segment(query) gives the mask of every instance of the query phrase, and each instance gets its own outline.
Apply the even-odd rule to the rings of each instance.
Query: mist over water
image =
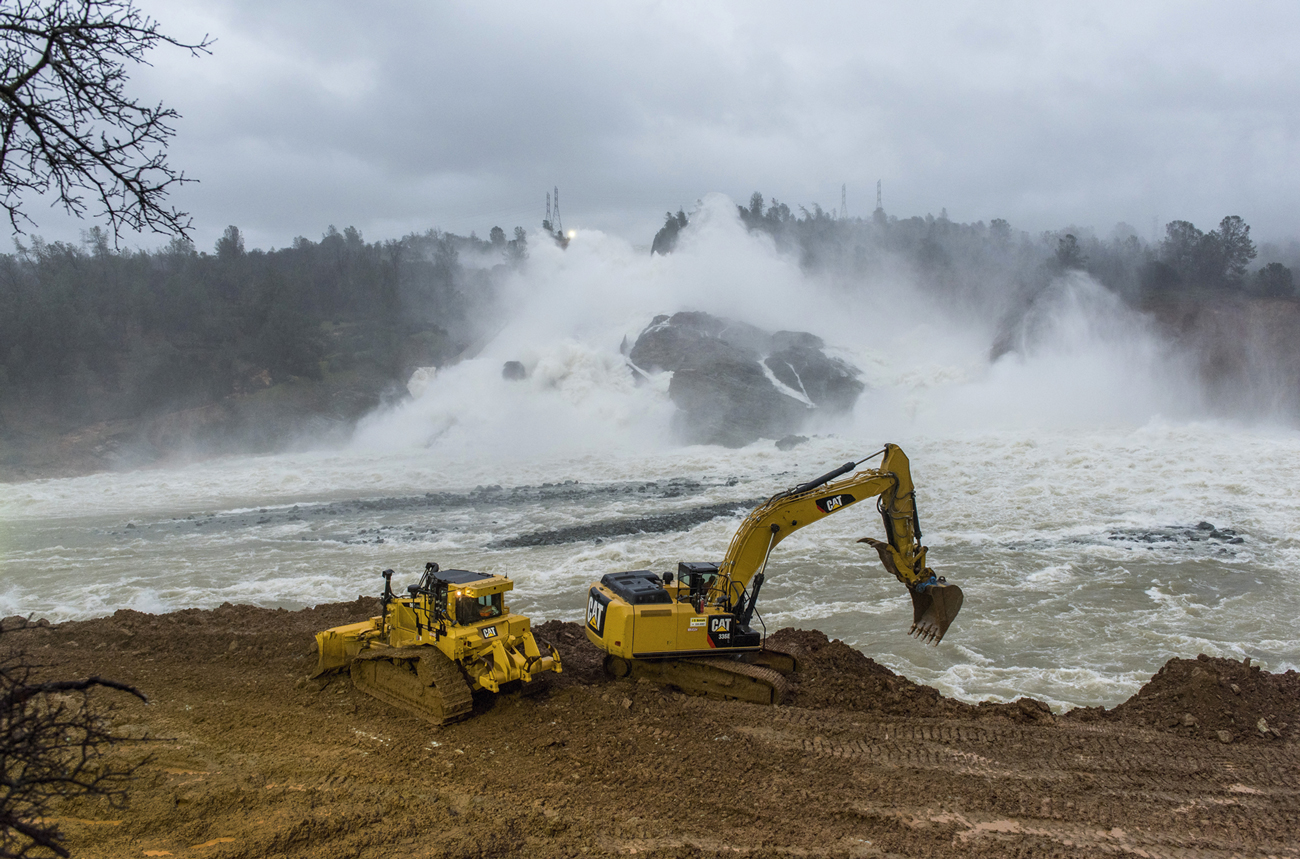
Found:
[[[1023,318],[1009,329],[996,311],[924,293],[905,276],[851,283],[804,274],[793,257],[778,252],[768,236],[746,232],[730,199],[714,194],[705,200],[671,256],[650,256],[621,239],[596,232],[581,232],[566,251],[545,240],[535,242],[529,268],[506,285],[512,316],[473,358],[441,371],[414,400],[367,419],[353,439],[357,450],[434,445],[491,456],[585,450],[641,450],[672,445],[666,374],[638,389],[618,347],[632,344],[655,315],[686,310],[701,311],[771,330],[809,331],[825,339],[830,352],[860,368],[868,387],[851,420],[813,421],[812,431],[854,434],[1141,426],[1156,418],[1184,420],[1205,416],[1192,374],[1137,313],[1083,272],[1067,272],[1036,298]],[[529,378],[515,384],[500,379],[504,362],[522,361]]]
[[[1300,666],[1300,543],[1293,528],[1300,512],[1300,434],[1290,428],[1213,420],[1191,370],[1140,316],[1082,273],[1062,275],[1013,323],[996,297],[1007,285],[987,284],[988,300],[958,302],[916,286],[905,270],[862,282],[806,273],[766,237],[745,232],[729,199],[705,199],[671,256],[652,256],[617,237],[580,230],[566,251],[536,236],[527,267],[506,285],[510,314],[471,358],[421,378],[417,397],[365,419],[346,448],[202,462],[187,467],[9,485],[0,501],[0,613],[76,620],[128,607],[154,612],[238,602],[295,607],[377,593],[384,567],[412,580],[425,562],[505,573],[517,580],[513,607],[536,619],[580,619],[587,585],[607,571],[675,568],[677,560],[717,560],[751,503],[893,441],[911,456],[930,564],[966,590],[966,605],[942,646],[930,649],[904,636],[911,616],[906,592],[855,539],[882,530],[873,506],[865,503],[791,536],[772,558],[760,608],[769,631],[793,624],[842,638],[889,667],[968,700],[1036,696],[1059,706],[1119,703],[1172,656],[1248,656],[1275,671]],[[772,330],[803,330],[824,338],[828,351],[860,368],[867,387],[851,416],[812,420],[809,443],[783,453],[767,440],[735,450],[675,443],[667,373],[637,386],[622,354],[656,314],[701,310]],[[503,538],[735,503],[735,514],[680,530],[515,548],[501,547]],[[514,382],[501,378],[505,361],[521,361],[528,377]]]
[[[1206,416],[1192,369],[1156,336],[1150,325],[1116,296],[1082,272],[1068,272],[1039,295],[1017,329],[1006,334],[1006,352],[990,362],[979,362],[979,356],[972,354],[967,377],[907,392],[907,402],[921,425],[930,430],[965,428],[987,430],[1111,427],[1137,427],[1159,419],[1187,420]],[[882,387],[900,388],[882,380]]]

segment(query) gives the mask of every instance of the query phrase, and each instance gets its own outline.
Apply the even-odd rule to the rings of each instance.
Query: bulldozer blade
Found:
[[[312,679],[347,667],[362,648],[362,639],[368,633],[372,633],[377,627],[376,618],[326,630],[316,634],[316,646],[318,657],[316,668],[308,677]]]
[[[922,591],[910,590],[914,612],[914,619],[909,634],[936,645],[941,641],[948,628],[959,612],[964,599],[962,590],[955,584],[944,583],[931,585]]]

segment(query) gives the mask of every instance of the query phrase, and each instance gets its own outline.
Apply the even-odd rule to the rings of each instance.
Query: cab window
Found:
[[[501,616],[502,612],[502,594],[496,594],[480,596],[476,601],[476,609],[479,620]]]
[[[472,624],[498,617],[503,614],[503,604],[502,593],[484,595],[477,598],[466,596],[458,598],[456,603],[457,611],[457,623],[464,625]]]

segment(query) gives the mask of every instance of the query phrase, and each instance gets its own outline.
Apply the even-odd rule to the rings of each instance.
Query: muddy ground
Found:
[[[566,669],[545,695],[482,696],[471,720],[439,729],[352,690],[347,682],[308,683],[314,631],[378,613],[375,599],[294,612],[233,606],[156,616],[127,611],[92,621],[5,631],[0,650],[22,649],[52,677],[101,675],[134,684],[152,698],[148,706],[114,693],[118,731],[150,740],[121,747],[124,758],[150,756],[124,810],[87,800],[61,807],[59,820],[77,857],[243,857],[720,856],[1114,856],[1165,857],[1300,856],[1300,677],[1207,657],[1171,661],[1133,698],[1110,711],[1095,708],[1054,715],[1036,701],[974,705],[947,699],[812,631],[781,630],[775,639],[805,655],[790,701],[778,708],[696,698],[641,683],[606,680],[580,626],[550,621],[538,630],[562,649]]]

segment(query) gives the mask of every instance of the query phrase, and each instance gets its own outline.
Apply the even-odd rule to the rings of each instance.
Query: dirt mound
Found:
[[[562,660],[562,672],[552,680],[557,687],[572,685],[593,685],[604,682],[603,661],[604,654],[591,644],[587,638],[582,624],[552,620],[532,627],[533,635],[540,641],[548,641],[560,651]]]
[[[1133,697],[1104,714],[1094,710],[1089,714],[1128,724],[1158,728],[1189,737],[1217,739],[1223,742],[1249,742],[1264,743],[1300,739],[1300,675],[1291,669],[1284,674],[1271,674],[1251,665],[1249,659],[1240,662],[1201,654],[1195,659],[1172,659]]]
[[[1022,698],[1009,704],[985,703],[973,705],[944,697],[934,688],[916,683],[886,668],[838,639],[830,640],[820,631],[783,628],[768,638],[771,647],[793,653],[799,658],[799,671],[790,678],[793,691],[789,704],[812,709],[835,709],[926,718],[955,717],[966,719],[993,718],[1018,722],[1051,721],[1050,707],[1036,699]]]

